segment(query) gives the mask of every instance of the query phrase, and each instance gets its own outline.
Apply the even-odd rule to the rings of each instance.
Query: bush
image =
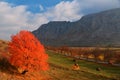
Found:
[[[11,36],[11,40],[12,39],[9,43],[8,45],[9,47],[9,51],[11,56],[10,57],[9,62],[14,66],[19,69],[22,69],[24,71],[32,71],[47,70],[48,68],[48,64],[47,62],[48,56],[45,52],[45,50],[43,46],[35,37],[31,32],[27,31],[20,31],[18,34]]]

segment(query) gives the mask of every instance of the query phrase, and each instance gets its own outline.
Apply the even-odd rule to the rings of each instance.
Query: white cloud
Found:
[[[120,7],[120,1],[118,0],[73,0],[76,1],[78,4],[79,2],[79,7],[81,8],[81,12],[84,12],[87,13],[85,12],[90,13],[97,12],[110,9],[115,8],[116,8]]]
[[[42,14],[33,14],[25,9],[27,9],[27,6],[22,5],[20,6],[14,6],[13,8],[13,5],[6,2],[0,2],[0,8],[1,6],[0,13],[0,39],[10,39],[10,37],[13,33],[14,34],[23,29],[29,30],[33,30],[37,28],[42,24],[46,22],[47,22],[49,21],[45,18],[44,17]]]
[[[63,1],[61,2],[55,6],[51,8],[49,8],[47,12],[44,14],[50,19],[56,21],[56,20],[61,21],[65,20],[68,21],[70,20],[71,21],[77,20],[81,18],[82,14],[79,13],[80,10],[79,5],[79,4],[74,1],[70,2],[71,1]]]
[[[110,9],[115,8],[116,8],[120,7],[120,1],[118,0],[75,0],[71,1],[63,1],[58,4],[57,5],[53,7],[48,9],[46,13],[45,11],[45,17],[46,15],[48,19],[51,20],[58,20],[63,21],[61,20],[65,20],[69,21],[67,20],[74,21],[80,19],[84,14],[93,13],[93,12],[97,12]]]
[[[41,5],[39,5],[40,10],[43,11],[44,9],[45,8]]]
[[[80,19],[82,15],[83,16],[86,13],[94,12],[108,9],[120,7],[120,5],[119,0],[75,0],[71,1],[63,1],[52,7],[48,8],[47,9],[45,12],[34,14],[29,11],[27,11],[27,6],[23,5],[19,6],[13,6],[13,4],[8,4],[10,3],[0,1],[0,33],[0,39],[9,39],[11,34],[14,34],[20,30],[24,29],[29,30],[33,30],[37,29],[40,25],[46,23],[50,21],[69,21],[67,20],[74,21]],[[41,11],[45,9],[43,7],[41,4],[39,7]]]
[[[1,6],[0,13],[0,34],[2,34],[4,35],[0,35],[0,38],[3,38],[3,40],[5,35],[6,37],[5,38],[11,35],[8,35],[8,33],[12,34],[17,31],[20,30],[21,27],[20,28],[20,24],[22,26],[25,26],[27,18],[27,16],[25,16],[29,13],[25,12],[26,7],[24,6],[22,6],[12,7],[12,5],[4,2],[0,2],[0,8]],[[4,32],[5,34],[2,33]]]

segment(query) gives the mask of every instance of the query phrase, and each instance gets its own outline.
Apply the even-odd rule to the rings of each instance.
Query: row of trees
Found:
[[[47,50],[51,50],[57,53],[62,54],[64,55],[73,57],[79,59],[83,59],[91,61],[99,62],[103,62],[112,64],[116,63],[119,64],[120,62],[120,54],[117,50],[108,48],[101,48],[95,47],[97,48],[93,47],[95,48],[90,47],[92,48],[81,47],[83,48],[77,48],[71,47],[63,46],[61,47],[46,47]]]

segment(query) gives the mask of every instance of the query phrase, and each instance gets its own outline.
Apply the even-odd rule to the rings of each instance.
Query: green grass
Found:
[[[42,78],[41,75],[42,74],[44,79],[34,79],[37,80],[114,80],[112,79],[116,80],[120,80],[120,67],[116,67],[105,65],[95,63],[91,62],[88,62],[83,60],[79,60],[77,61],[80,66],[80,70],[78,71],[76,71],[72,70],[72,65],[74,64],[73,59],[73,58],[63,56],[59,54],[53,52],[47,51],[48,56],[49,54],[49,58],[48,62],[50,63],[50,69],[48,71],[44,72],[40,72],[40,74],[38,73],[31,73],[24,76],[20,76],[16,74],[11,74],[9,70],[7,71],[8,70],[3,70],[3,68],[0,69],[0,80],[14,80],[12,79],[17,80],[32,80],[29,78],[31,78],[30,76],[34,77],[33,78],[37,77]],[[0,41],[0,55],[3,52],[7,53],[8,52],[7,49],[7,45],[8,47],[7,43],[8,43],[7,41],[5,42],[1,40]],[[96,68],[99,67],[103,70],[101,71],[96,71]]]
[[[93,78],[88,80],[98,80],[96,77],[97,76],[98,78],[98,75],[101,79],[100,80],[104,80],[104,78],[110,78],[107,80],[111,79],[112,80],[113,79],[120,80],[120,67],[115,67],[113,66],[100,64],[86,61],[82,60],[77,60],[78,63],[80,67],[80,71],[78,71],[81,72],[81,71],[85,73],[81,74],[81,75],[85,75],[82,77],[87,77],[85,76],[86,74],[89,78]],[[59,54],[48,51],[47,52],[49,56],[49,63],[50,63],[66,68],[71,69],[71,68],[74,63],[72,60],[74,59],[72,58],[63,56]],[[99,67],[101,68],[101,71],[96,71],[96,68]]]
[[[120,76],[120,68],[118,67],[114,67],[112,66],[99,64],[85,61],[82,60],[81,62],[81,60],[79,61],[78,62],[82,69],[91,73],[99,75],[104,76],[111,78],[119,78],[120,80],[119,74]],[[96,71],[96,68],[99,67],[103,70],[99,71]]]

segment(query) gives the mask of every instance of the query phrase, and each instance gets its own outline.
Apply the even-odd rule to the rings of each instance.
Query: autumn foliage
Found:
[[[64,46],[58,47],[46,46],[46,50],[54,51],[56,53],[71,57],[75,58],[76,59],[80,59],[96,62],[98,62],[112,64],[112,65],[115,64],[120,64],[120,49],[118,48],[107,48],[109,47],[105,48],[104,46],[104,48],[100,47],[70,47]]]
[[[9,42],[9,49],[10,55],[11,55],[9,60],[12,65],[23,70],[31,71],[42,70],[47,70],[48,68],[48,64],[47,62],[48,56],[45,52],[44,46],[39,42],[31,32],[27,31],[23,31],[25,30],[21,31],[18,34],[11,36],[11,42]]]

